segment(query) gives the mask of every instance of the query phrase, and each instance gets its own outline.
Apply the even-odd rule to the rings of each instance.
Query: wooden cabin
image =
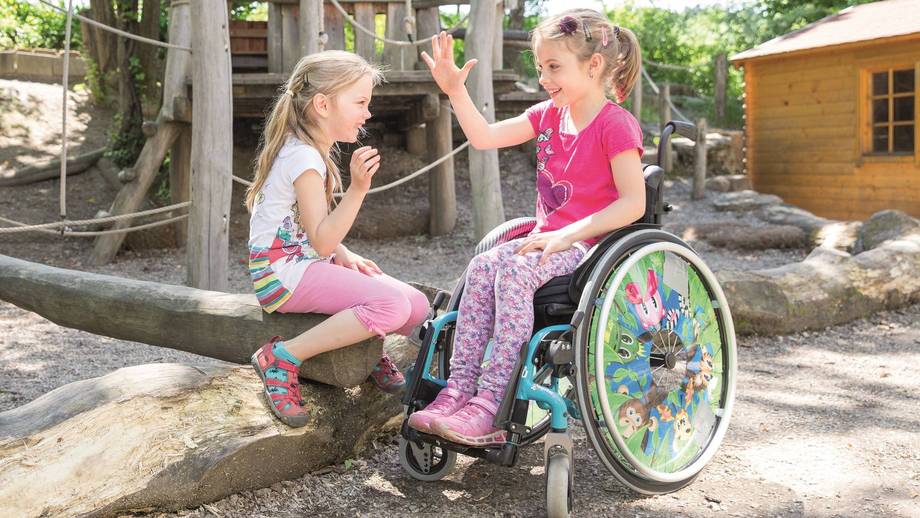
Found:
[[[850,8],[731,57],[732,64],[744,69],[746,167],[755,190],[781,196],[784,200],[827,218],[859,221],[882,209],[898,209],[920,218],[920,105],[917,101],[920,94],[920,0],[888,0]]]

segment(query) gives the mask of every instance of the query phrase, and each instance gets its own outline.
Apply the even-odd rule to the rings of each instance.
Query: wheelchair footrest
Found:
[[[448,441],[442,437],[417,431],[408,426],[407,420],[405,420],[400,434],[408,441],[418,443],[424,443],[471,457],[484,459],[494,464],[510,467],[514,465],[516,460],[518,445],[508,442],[503,444],[485,448],[468,446]]]

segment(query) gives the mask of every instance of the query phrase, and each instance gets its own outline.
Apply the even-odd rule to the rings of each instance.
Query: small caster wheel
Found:
[[[573,502],[572,484],[573,474],[572,463],[570,453],[559,445],[550,449],[547,453],[545,465],[546,483],[545,489],[547,518],[568,518],[572,512]]]
[[[439,480],[448,475],[453,471],[456,461],[456,453],[439,447],[428,444],[417,445],[400,436],[399,441],[399,458],[401,466],[415,479],[428,482]]]

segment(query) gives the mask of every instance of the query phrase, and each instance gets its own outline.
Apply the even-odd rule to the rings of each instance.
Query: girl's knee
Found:
[[[430,303],[427,296],[413,287],[407,296],[411,307],[410,313],[405,324],[414,327],[422,323],[427,318],[430,307]]]

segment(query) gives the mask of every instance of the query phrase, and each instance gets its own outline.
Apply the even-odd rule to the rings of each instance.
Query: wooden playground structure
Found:
[[[155,121],[144,123],[146,143],[134,167],[119,174],[125,183],[113,205],[113,215],[127,215],[139,210],[161,164],[171,149],[170,174],[171,199],[175,205],[190,201],[188,222],[176,225],[180,243],[187,243],[188,285],[217,291],[226,290],[230,201],[232,186],[232,117],[263,117],[300,56],[328,49],[346,49],[345,24],[354,25],[354,51],[371,61],[384,63],[386,83],[375,91],[371,112],[391,129],[406,133],[407,148],[426,149],[431,163],[452,153],[450,106],[417,56],[440,30],[439,6],[469,3],[462,0],[388,0],[369,2],[346,0],[275,0],[269,3],[268,22],[229,22],[227,3],[221,0],[173,0],[170,5],[169,42],[161,108]],[[502,63],[504,2],[471,2],[466,31],[466,58],[480,60],[467,81],[472,97],[489,121],[494,119],[496,94],[514,89],[515,73],[492,68]],[[476,234],[482,234],[504,220],[499,180],[497,151],[469,150]],[[452,155],[432,168],[429,184],[430,234],[439,235],[452,231],[457,218]],[[125,238],[123,233],[98,236],[91,259],[97,264],[111,262]],[[386,35],[380,36],[372,31],[378,17],[385,17]],[[131,219],[116,221],[115,229],[130,227]],[[378,55],[378,40],[384,42]],[[240,71],[233,74],[233,62]]]

